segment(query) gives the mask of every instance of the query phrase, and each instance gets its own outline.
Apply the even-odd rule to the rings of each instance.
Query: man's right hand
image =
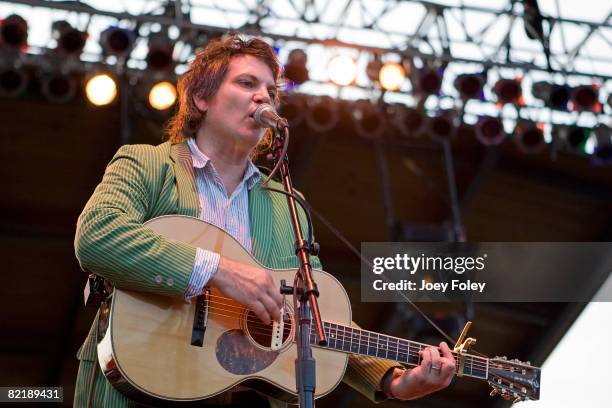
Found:
[[[272,320],[280,321],[280,310],[283,305],[283,298],[280,292],[280,287],[276,285],[268,271],[262,268],[233,261],[222,256],[219,263],[218,269],[210,281],[211,286],[215,287],[220,290],[223,294],[244,305],[254,312],[264,324],[270,324]]]

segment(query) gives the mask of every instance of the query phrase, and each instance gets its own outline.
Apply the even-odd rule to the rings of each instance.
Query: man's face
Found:
[[[258,105],[262,103],[272,103],[276,94],[276,87],[272,72],[268,66],[261,60],[250,55],[239,55],[232,57],[226,75],[217,92],[206,101],[195,98],[194,100],[199,109],[207,112],[203,125],[205,133],[211,133],[216,137],[221,137],[222,143],[229,143],[250,149],[257,145],[266,130],[258,126],[252,116]]]

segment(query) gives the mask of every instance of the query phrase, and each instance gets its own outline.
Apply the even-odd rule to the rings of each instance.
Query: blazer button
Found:
[[[154,277],[156,283],[161,284],[163,280],[161,275],[156,275],[155,278]]]
[[[166,284],[171,287],[171,285],[172,287],[174,282],[172,278],[168,278],[166,281]]]

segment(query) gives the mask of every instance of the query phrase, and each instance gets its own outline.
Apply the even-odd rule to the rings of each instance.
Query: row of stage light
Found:
[[[416,69],[409,58],[400,62],[382,62],[382,56],[375,54],[365,70],[371,81],[386,91],[400,91],[408,78],[412,84],[412,93],[421,97],[440,94],[445,66],[426,65]],[[582,85],[574,87],[564,84],[538,82],[532,85],[531,94],[542,101],[549,109],[564,111],[588,111],[598,113],[603,110],[600,100],[599,84]],[[170,83],[174,82],[173,42],[161,32],[149,35],[148,50],[146,57],[147,75],[155,77],[163,77]],[[52,35],[57,44],[53,54],[60,59],[78,59],[88,38],[88,34],[75,29],[67,21],[58,21],[52,25]],[[132,30],[111,26],[99,34],[103,57],[113,56],[118,60],[128,60],[137,36]],[[19,15],[11,15],[0,22],[0,52],[18,52],[27,49],[27,22]],[[485,100],[483,89],[487,83],[487,71],[457,75],[453,83],[461,99],[466,101],[472,99]],[[329,61],[327,71],[330,81],[340,86],[354,85],[357,75],[357,66],[354,59],[345,55],[338,55]],[[501,78],[491,87],[499,104],[511,103],[521,107],[524,103],[521,78]],[[285,77],[295,86],[310,80],[307,66],[307,55],[302,49],[294,49],[289,53],[285,67]],[[24,89],[23,75],[19,78],[18,68],[6,63],[7,57],[0,76],[0,90],[4,95],[15,94]],[[63,100],[62,89],[72,89],[72,85],[62,83],[61,76],[70,77],[66,72],[43,77],[44,82],[54,82],[45,86],[51,88],[50,100],[59,101]],[[101,105],[114,101],[110,90],[107,98],[96,97],[92,100]],[[162,88],[164,101],[170,100],[173,93],[166,83]],[[155,99],[155,93],[148,99]],[[162,102],[162,109],[168,108]],[[108,79],[99,79],[108,83]],[[612,96],[608,102],[612,105]],[[71,92],[65,92],[68,97]]]
[[[508,137],[500,117],[481,116],[475,124],[468,125],[452,111],[443,111],[429,118],[423,109],[392,105],[379,107],[363,102],[351,103],[356,130],[365,137],[377,138],[389,121],[381,118],[388,116],[402,135],[414,135],[426,131],[435,138],[451,138],[455,135],[471,135],[486,145],[498,145]],[[93,105],[102,106],[115,102],[118,92],[117,75],[98,66],[84,74],[73,67],[84,69],[79,57],[88,38],[87,34],[76,29],[65,21],[58,21],[52,25],[52,35],[57,45],[48,56],[63,68],[40,74],[41,92],[49,101],[60,103],[73,99],[81,80],[87,98]],[[129,71],[138,80],[141,94],[146,86],[147,100],[152,108],[167,112],[175,105],[176,97],[173,52],[174,45],[167,36],[157,33],[149,36],[145,71]],[[376,56],[367,64],[366,73],[370,80],[384,90],[401,92],[407,78],[412,84],[411,93],[422,101],[430,95],[440,96],[444,70],[442,66],[426,65],[416,68],[408,60],[382,63],[382,56]],[[27,21],[16,15],[11,15],[0,22],[0,54],[5,62],[0,68],[0,96],[17,96],[27,90],[28,76],[24,67],[19,67],[19,57],[27,48]],[[531,94],[551,110],[600,113],[603,109],[598,84],[571,86],[564,84],[537,82],[532,85]],[[610,160],[610,128],[605,125],[599,125],[592,129],[556,124],[550,132],[558,145],[560,140],[567,150],[582,151],[588,139],[597,139],[594,153],[604,161]],[[312,117],[307,123],[315,130],[324,131],[334,124],[334,112],[339,103],[328,98],[306,97],[289,98],[284,111],[291,117],[294,106],[302,101],[328,101],[300,106],[292,122],[298,123],[304,115]],[[128,60],[137,35],[132,31],[111,25],[99,35],[103,58],[112,57],[117,61],[116,67]],[[544,148],[543,125],[519,119],[512,134],[520,149],[526,153],[538,152]],[[462,101],[478,100],[486,102],[483,89],[487,83],[487,71],[459,74],[452,82]],[[339,54],[328,62],[327,70],[330,81],[339,86],[354,85],[358,66],[353,58]],[[491,87],[498,105],[512,104],[519,108],[524,105],[522,78],[501,78]],[[288,54],[283,72],[291,87],[309,81],[306,51],[295,49]],[[129,78],[121,86],[133,86],[133,78]],[[17,62],[6,65],[7,60]],[[612,105],[612,97],[607,102]]]
[[[498,146],[512,138],[521,153],[530,154],[540,153],[548,149],[557,152],[592,155],[594,164],[612,164],[612,132],[610,127],[601,124],[591,128],[572,125],[552,125],[550,130],[551,138],[550,144],[545,138],[545,124],[519,119],[512,130],[508,132],[502,118],[490,116],[479,116],[474,123],[466,123],[458,114],[456,110],[446,110],[430,115],[422,109],[407,107],[402,104],[391,104],[375,105],[366,100],[348,102],[334,99],[327,96],[316,96],[293,94],[286,98],[281,109],[281,114],[288,119],[291,126],[305,126],[317,132],[323,133],[333,131],[348,116],[356,133],[364,139],[373,140],[396,136],[400,139],[407,140],[418,138],[429,137],[437,142],[468,138],[477,140],[485,146]]]

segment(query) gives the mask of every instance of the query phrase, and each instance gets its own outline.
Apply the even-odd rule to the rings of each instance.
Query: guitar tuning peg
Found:
[[[515,404],[524,400],[522,397],[518,397],[513,400],[513,404]]]
[[[495,388],[491,390],[490,395],[492,397],[496,396],[498,393],[499,395],[499,393],[498,389]]]

